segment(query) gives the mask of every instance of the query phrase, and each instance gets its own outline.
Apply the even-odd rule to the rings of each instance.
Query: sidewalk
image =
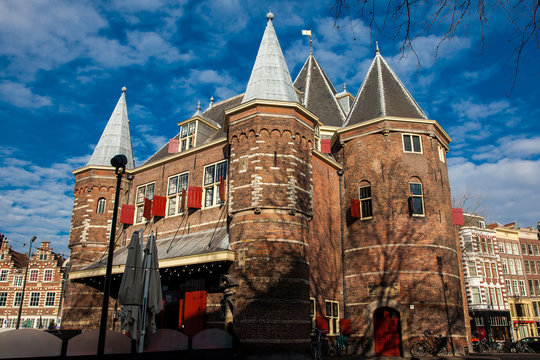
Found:
[[[420,358],[402,357],[377,357],[355,356],[350,355],[348,356],[331,356],[323,357],[323,360],[397,360],[408,359],[412,360],[416,359],[423,360],[440,360],[444,359],[453,360],[523,360],[540,360],[540,353],[536,354],[520,353],[484,353],[480,354],[473,354],[464,357],[456,356],[457,357],[451,356],[441,357],[425,356]]]

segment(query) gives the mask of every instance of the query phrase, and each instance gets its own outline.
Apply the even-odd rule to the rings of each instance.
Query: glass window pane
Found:
[[[423,210],[422,198],[420,197],[413,197],[413,213],[416,214],[422,214],[424,213]]]
[[[188,126],[189,126],[188,135],[193,135],[193,134],[195,131],[195,127],[196,123],[195,122],[191,122]]]
[[[182,189],[187,189],[188,187],[188,176],[189,174],[185,173],[187,174],[180,175],[179,180],[178,187],[178,191],[180,194]]]
[[[177,198],[175,197],[173,197],[169,199],[169,203],[168,214],[171,215],[175,215],[176,213],[176,208]]]
[[[410,191],[412,195],[422,195],[422,185],[418,183],[410,183]]]
[[[413,146],[414,152],[421,152],[420,139],[420,137],[418,136],[412,136]]]
[[[146,193],[145,195],[148,199],[152,200],[154,195],[154,184],[150,184],[146,186]]]
[[[183,125],[181,128],[181,138],[183,138],[187,137],[188,131],[188,127],[187,125]]]
[[[206,207],[214,205],[213,204],[213,187],[211,187],[205,189],[205,205]]]
[[[177,193],[178,191],[177,182],[178,184],[178,176],[175,176],[169,179],[168,191],[168,195],[172,195]]]
[[[403,135],[403,137],[404,147],[405,151],[412,151],[411,140],[411,136],[409,135]]]
[[[326,302],[326,315],[327,317],[331,317],[332,315],[332,303],[330,302]]]
[[[227,174],[227,162],[225,161],[217,164],[217,168],[215,182],[219,182],[221,176],[224,180],[226,180]]]
[[[136,203],[142,203],[144,200],[145,187],[143,186],[142,186],[138,188],[137,192]]]
[[[371,199],[366,199],[368,200],[362,200],[361,202],[362,214],[361,214],[363,218],[371,217],[372,216],[372,212]]]
[[[371,197],[371,188],[370,186],[360,187],[360,199],[368,198]]]
[[[332,307],[333,313],[331,314],[335,317],[339,316],[338,315],[338,303],[332,303]]]
[[[204,185],[208,185],[214,183],[214,180],[215,166],[213,165],[205,168],[205,174],[204,181]]]

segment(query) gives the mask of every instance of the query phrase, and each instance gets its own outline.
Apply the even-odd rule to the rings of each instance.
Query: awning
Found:
[[[229,243],[229,235],[225,226],[221,228],[187,234],[173,238],[172,237],[159,239],[155,242],[158,248],[159,262],[159,268],[165,268],[198,264],[223,261],[234,261],[235,253],[231,249]],[[70,279],[79,279],[105,275],[106,271],[106,257],[100,261],[95,262],[79,270],[68,273]],[[112,274],[119,274],[123,273],[127,257],[127,247],[123,247],[115,251],[112,269]]]

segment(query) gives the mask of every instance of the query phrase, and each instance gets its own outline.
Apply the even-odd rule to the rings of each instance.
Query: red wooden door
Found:
[[[401,356],[400,332],[399,313],[393,309],[387,308],[380,308],[375,311],[374,318],[375,356]]]
[[[207,295],[205,290],[198,290],[185,293],[184,318],[184,333],[188,336],[192,336],[204,329],[205,325],[206,305]]]

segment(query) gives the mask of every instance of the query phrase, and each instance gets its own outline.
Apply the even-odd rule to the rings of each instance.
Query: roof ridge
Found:
[[[315,55],[311,55],[315,61],[315,63],[319,70],[323,76],[323,79],[328,89],[332,94],[333,95],[332,97],[337,106],[338,110],[339,110],[340,116],[342,119],[342,124],[346,119],[346,118],[342,108],[335,96],[337,92],[333,86],[330,82],[322,68],[314,56]]]
[[[367,79],[370,73],[371,72],[376,60],[376,58],[374,58],[362,82],[361,88],[359,90],[356,97],[355,98],[353,104],[349,113],[343,126],[344,127],[348,126],[348,124],[355,109],[358,103],[361,96],[363,90],[364,90]]]
[[[386,116],[386,107],[384,89],[384,83],[383,83],[381,66],[380,62],[381,58],[379,51],[377,51],[376,57],[375,57],[377,65],[377,74],[379,85],[379,96],[380,100],[381,114],[382,116]]]
[[[306,87],[304,97],[304,104],[303,104],[306,108],[308,107],[309,93],[310,86],[311,80],[311,76],[312,58],[313,55],[312,55],[311,53],[307,60],[308,61],[308,65],[306,79]]]
[[[204,114],[209,111],[213,109],[213,108],[218,106],[226,102],[241,96],[243,96],[245,95],[245,91],[244,93],[239,94],[226,99],[225,99],[213,104],[213,107],[205,109],[202,113],[203,114]]]

